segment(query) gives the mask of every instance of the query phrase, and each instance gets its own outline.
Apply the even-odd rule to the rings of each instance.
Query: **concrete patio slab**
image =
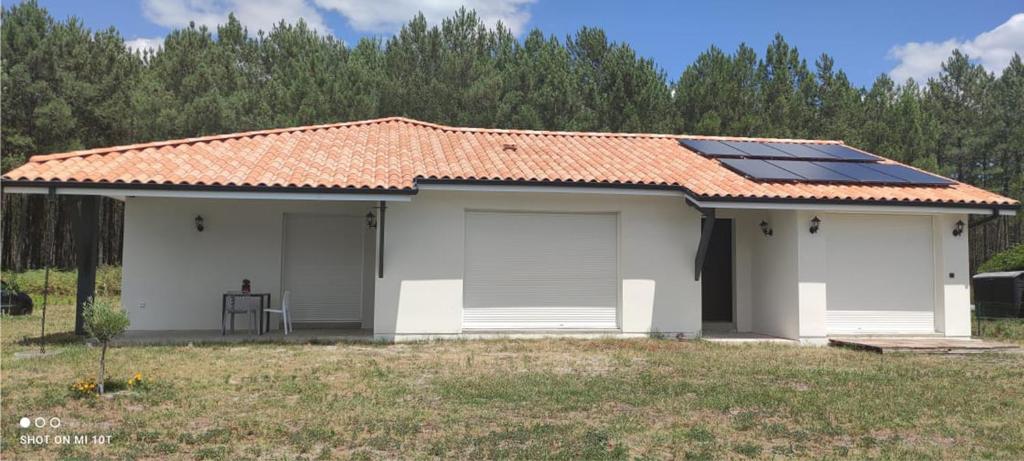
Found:
[[[701,339],[712,342],[731,344],[754,343],[769,343],[792,344],[799,344],[799,341],[762,334],[745,332],[741,332],[709,331],[705,330],[702,335]]]
[[[112,343],[119,346],[132,345],[182,345],[256,343],[294,343],[301,344],[310,343],[327,344],[343,342],[369,342],[374,340],[372,330],[366,329],[298,329],[285,336],[282,331],[272,331],[259,336],[245,333],[238,333],[222,335],[220,330],[171,330],[149,331],[130,331],[115,339]]]

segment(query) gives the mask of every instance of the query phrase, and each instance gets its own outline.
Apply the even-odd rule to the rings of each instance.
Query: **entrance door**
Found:
[[[733,224],[731,219],[716,219],[701,276],[702,304],[702,322],[719,323],[730,323],[734,322],[733,315]]]
[[[362,317],[363,233],[365,226],[363,218],[347,216],[303,214],[286,214],[283,252],[283,290],[290,291],[290,307],[295,323],[339,323],[360,322]]]

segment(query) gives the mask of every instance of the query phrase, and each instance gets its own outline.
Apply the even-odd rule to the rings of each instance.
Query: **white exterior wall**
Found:
[[[619,323],[622,334],[679,333],[694,336],[702,329],[700,283],[693,280],[693,262],[700,236],[700,214],[677,197],[579,193],[422,191],[409,202],[388,202],[383,280],[375,278],[376,232],[365,232],[364,325],[383,338],[461,335],[466,210],[615,213],[618,221]],[[319,202],[159,198],[138,198],[126,199],[122,302],[131,317],[131,330],[211,330],[220,328],[220,295],[225,291],[238,289],[242,277],[252,279],[255,291],[271,291],[276,307],[280,301],[283,218],[285,213],[324,213],[363,216],[376,202]],[[721,210],[718,216],[734,219],[735,317],[736,329],[819,343],[827,336],[825,318],[828,306],[828,245],[842,245],[828,233],[843,221],[833,214],[811,211]],[[970,336],[968,253],[967,234],[955,238],[951,233],[956,220],[968,221],[966,215],[936,214],[931,216],[932,228],[935,331],[948,336]],[[842,216],[884,221],[893,215],[849,213]],[[822,218],[821,232],[812,235],[806,230],[813,215]],[[862,288],[876,296],[886,296],[886,287],[875,284]],[[763,219],[775,230],[772,237],[763,236],[758,225]],[[195,231],[194,216],[204,216],[206,231]]]
[[[795,237],[795,222],[794,211],[744,211],[721,212],[721,217],[734,219],[734,298],[736,306],[736,327],[738,331],[758,333],[787,338],[795,338],[799,336],[798,251],[798,243]],[[765,236],[759,227],[762,221],[767,222],[773,231],[773,236]]]
[[[679,197],[532,192],[507,192],[421,191],[411,202],[388,204],[385,229],[384,278],[377,281],[374,330],[377,337],[394,339],[462,334],[462,318],[466,210],[506,211],[615,213],[618,217],[620,299],[619,314],[621,331],[625,334],[645,334],[651,332],[697,334],[700,329],[700,284],[693,280],[693,261],[699,241],[700,215]]]
[[[147,198],[138,197],[126,199],[124,224],[122,302],[129,315],[132,330],[220,330],[221,296],[225,291],[239,289],[243,278],[251,279],[255,292],[271,292],[273,307],[279,307],[280,300],[283,217],[285,213],[318,213],[363,216],[376,202],[328,202]],[[372,309],[373,258],[367,258],[363,302],[365,312]],[[198,233],[193,222],[196,215],[204,216],[205,230]],[[237,328],[245,328],[245,319],[236,315]],[[366,232],[367,244],[373,246],[373,233]]]
[[[940,215],[933,218],[933,242],[936,278],[935,288],[936,322],[936,331],[950,337],[969,337],[971,333],[970,287],[968,231],[965,224],[969,222],[967,215]],[[957,220],[965,223],[964,233],[960,236],[953,236],[952,231]]]
[[[828,264],[827,253],[828,241],[823,227],[815,234],[809,232],[810,222],[817,214],[807,211],[789,212],[789,218],[795,220],[794,229],[798,250],[798,274],[799,330],[799,337],[803,342],[822,343],[827,342],[826,316],[828,301]]]

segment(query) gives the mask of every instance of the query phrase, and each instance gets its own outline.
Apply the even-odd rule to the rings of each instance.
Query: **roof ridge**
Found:
[[[267,129],[158,141],[96,148],[60,153],[32,155],[28,162],[38,163],[46,161],[105,154],[130,150],[140,150],[159,147],[277,134],[310,131],[315,130],[396,122],[406,123],[449,132],[486,133],[518,135],[583,137],[638,138],[667,139],[697,139],[760,142],[785,142],[843,144],[842,141],[826,140],[750,137],[700,135],[649,133],[590,132],[493,128],[458,127],[423,121],[401,116],[391,116],[374,119],[292,127]]]
[[[385,123],[393,121],[407,121],[412,120],[397,116],[391,116],[374,119],[313,125],[308,125],[293,127],[256,130],[233,133],[210,135],[170,140],[148,142],[96,148],[60,153],[34,155],[29,158],[28,162],[45,162],[45,161],[104,154],[130,150],[139,150],[156,147],[214,141],[283,133],[299,132],[341,127],[365,125],[379,123]]]
[[[465,132],[482,132],[504,134],[523,134],[527,135],[568,136],[617,137],[629,137],[681,139],[700,139],[759,142],[786,142],[843,144],[842,140],[779,138],[728,136],[680,134],[650,133],[611,132],[540,130],[497,128],[460,127],[429,122],[398,116],[390,118],[398,121],[446,131]]]

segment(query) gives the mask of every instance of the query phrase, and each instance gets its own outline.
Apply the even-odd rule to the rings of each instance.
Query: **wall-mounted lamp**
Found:
[[[767,237],[772,236],[773,234],[773,230],[766,221],[761,221],[760,226],[760,228],[763,234]]]
[[[197,231],[200,232],[204,231],[205,228],[204,223],[204,219],[201,215],[197,215],[194,220],[195,226]]]
[[[369,212],[365,215],[366,223],[369,228],[373,229],[377,227],[377,219],[373,212],[371,212],[373,211]]]
[[[958,220],[955,224],[952,233],[953,236],[958,237],[963,234],[964,230],[965,224],[962,220]]]
[[[815,216],[811,219],[810,223],[809,232],[812,234],[816,234],[819,230],[821,221],[819,217]]]

